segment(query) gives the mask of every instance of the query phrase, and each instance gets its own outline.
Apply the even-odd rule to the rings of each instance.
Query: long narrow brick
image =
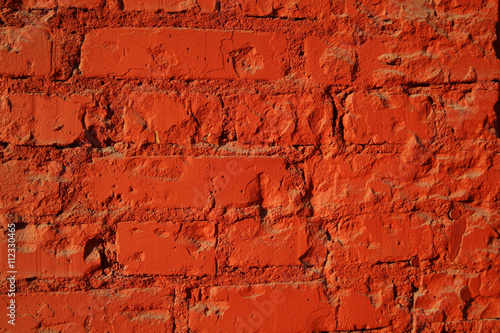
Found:
[[[94,209],[116,209],[120,207],[140,207],[145,209],[170,208],[204,208],[214,200],[218,207],[243,207],[254,204],[261,200],[267,205],[273,207],[289,205],[289,194],[285,191],[292,185],[287,181],[288,175],[283,159],[271,157],[205,157],[195,158],[186,156],[178,157],[164,157],[106,158],[97,160],[87,167],[87,172],[94,177],[82,179],[83,193],[87,198],[87,204]]]
[[[201,288],[193,292],[194,298],[190,300],[189,319],[189,327],[193,332],[220,331],[249,332],[306,332],[369,329],[389,326],[389,322],[379,309],[375,308],[366,296],[353,292],[346,293],[339,298],[339,305],[329,301],[326,296],[325,289],[321,283],[313,282],[309,283],[282,283],[262,285]]]
[[[205,222],[195,222],[181,226],[180,223],[162,223],[150,222],[146,223],[124,222],[117,225],[117,252],[118,262],[124,266],[124,273],[128,275],[141,274],[171,275],[175,274],[192,276],[211,275],[215,275],[215,227],[213,223]]]
[[[494,50],[490,45],[484,46],[485,50],[479,50],[479,46],[468,44],[462,48],[456,49],[456,45],[447,38],[441,36],[436,37],[440,42],[433,41],[430,36],[439,36],[437,32],[429,33],[426,26],[418,25],[412,33],[401,31],[396,38],[384,35],[371,36],[368,41],[361,43],[355,40],[351,34],[342,33],[327,37],[309,37],[305,40],[306,74],[311,81],[324,84],[347,85],[355,83],[361,86],[374,86],[379,87],[410,84],[417,85],[440,84],[454,82],[463,82],[470,83],[478,81],[491,81],[500,78],[500,61],[496,59]],[[437,46],[429,50],[428,45],[435,42]]]
[[[84,76],[95,77],[110,77],[123,78],[144,77],[165,78],[174,77],[188,79],[227,79],[246,78],[260,80],[280,79],[285,73],[287,58],[287,44],[285,36],[278,33],[261,33],[242,31],[229,31],[163,28],[107,28],[93,31],[86,35],[82,48],[82,60],[80,68]]]
[[[327,18],[333,14],[340,15],[344,12],[345,8],[344,0],[297,0],[237,0],[238,7],[245,15],[252,16],[266,17],[267,16],[274,16],[292,18],[311,18],[318,19]]]
[[[1,317],[0,322],[1,328],[9,328],[16,332],[38,331],[42,325],[44,330],[62,332],[112,332],[116,331],[125,332],[138,332],[142,331],[155,332],[173,332],[173,320],[171,316],[173,301],[172,290],[156,288],[116,290],[109,289],[82,291],[60,292],[53,292],[17,293],[15,298],[17,314],[14,326],[6,323],[10,318],[4,313]],[[2,295],[2,306],[8,303],[12,298]]]
[[[74,95],[68,99],[64,99],[56,96],[46,96],[35,94],[10,94],[2,97],[0,105],[0,125],[3,129],[0,133],[0,141],[15,144],[23,144],[34,143],[37,145],[65,145],[73,143],[82,135],[84,130],[82,125],[81,118],[83,114],[83,107],[91,101],[89,97]]]
[[[94,9],[99,7],[105,1],[101,0],[23,0],[23,6],[32,9],[50,9],[62,7],[77,8]]]
[[[0,28],[0,75],[16,77],[38,75],[47,75],[51,73],[52,67],[52,43],[49,34],[43,28],[29,27],[22,28]]]
[[[401,214],[397,217],[393,217],[389,214],[369,214],[355,217],[346,221],[343,225],[339,234],[336,238],[343,244],[342,249],[337,250],[332,253],[330,260],[339,260],[348,256],[352,262],[387,262],[408,261],[413,257],[417,257],[422,260],[428,260],[435,257],[436,253],[434,244],[433,233],[430,224],[432,219],[417,215]],[[357,229],[359,231],[355,236],[349,237],[347,230]]]
[[[214,11],[217,1],[215,0],[124,0],[123,2],[124,10],[129,11],[156,10],[164,10],[168,12],[180,12],[193,9],[198,8],[203,12],[209,12]]]

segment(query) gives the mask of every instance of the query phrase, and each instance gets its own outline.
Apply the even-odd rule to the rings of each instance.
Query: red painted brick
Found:
[[[103,0],[23,0],[23,5],[28,8],[39,9],[49,9],[63,7],[93,9],[100,7],[103,3]]]
[[[170,275],[214,275],[216,270],[215,255],[215,228],[213,223],[207,222],[194,222],[182,225],[178,223],[162,223],[150,222],[144,223],[124,222],[117,225],[117,252],[118,262],[124,266],[124,274],[128,275],[141,274]]]
[[[221,243],[227,236],[227,241],[231,249],[229,256],[229,265],[233,266],[254,267],[301,265],[299,259],[308,249],[308,236],[305,228],[305,224],[301,224],[299,219],[286,219],[282,221],[271,224],[264,224],[255,219],[248,219],[232,223],[221,236]]]
[[[365,295],[351,290],[347,290],[344,295],[339,297],[339,308],[337,320],[337,330],[343,330],[347,331],[380,328],[388,327],[391,322],[387,319],[387,315],[382,310],[375,307],[372,300]]]
[[[189,144],[193,142],[202,142],[217,143],[222,133],[222,108],[219,100],[213,96],[200,94],[186,94],[180,95],[176,93],[164,94],[140,92],[135,92],[130,94],[122,101],[113,105],[117,113],[121,111],[123,122],[123,132],[117,134],[116,140],[124,142],[132,142],[140,144],[147,143],[166,143]]]
[[[342,296],[335,303],[326,298],[324,286],[320,283],[312,282],[310,283],[281,283],[265,285],[237,286],[203,288],[194,293],[196,297],[190,301],[189,327],[193,332],[218,331],[253,332],[257,331],[268,332],[291,332],[300,331],[308,332],[323,331],[368,329],[388,326],[389,322],[371,303],[367,297],[352,291]]]
[[[495,13],[495,8],[496,2],[491,0],[473,0],[467,1],[461,0],[449,1],[439,0],[435,2],[436,8],[435,6],[436,12],[440,15],[457,15],[484,13],[482,14]]]
[[[485,202],[493,200],[497,192],[489,183],[488,179],[496,178],[498,174],[497,167],[491,168],[489,160],[494,161],[496,154],[492,151],[481,148],[471,142],[463,142],[462,152],[454,152],[447,154],[438,154],[434,156],[429,150],[415,139],[409,139],[403,147],[400,154],[356,154],[349,156],[339,156],[332,159],[328,158],[309,159],[305,164],[304,172],[311,181],[313,186],[311,202],[316,213],[327,214],[337,211],[337,205],[368,205],[376,212],[382,203],[387,204],[398,201],[415,201],[424,198],[443,198],[466,201],[473,197]],[[488,191],[487,195],[483,194],[483,190]]]
[[[140,289],[123,289],[118,291],[113,289],[107,289],[83,291],[35,293],[16,293],[17,316],[15,327],[7,324],[8,317],[4,314],[0,320],[0,325],[5,328],[14,327],[16,332],[37,331],[41,326],[45,330],[63,332],[85,332],[89,331],[100,332],[137,332],[146,330],[150,332],[173,332],[173,321],[171,317],[171,310],[173,302],[172,291],[159,288]],[[2,299],[3,305],[11,299],[3,294]]]
[[[442,96],[446,118],[446,123],[452,130],[455,137],[461,139],[481,138],[484,139],[494,136],[495,121],[498,122],[495,110],[495,106],[499,98],[498,84],[484,87],[477,87],[471,91],[457,91],[445,92]]]
[[[16,77],[38,75],[47,75],[51,73],[51,56],[52,44],[50,36],[43,28],[26,27],[24,28],[0,28],[0,75]]]
[[[419,323],[432,322],[457,321],[463,318],[462,308],[462,303],[459,297],[459,290],[466,285],[467,281],[463,276],[457,275],[449,275],[445,273],[435,273],[437,274],[426,275],[421,278],[421,291],[415,296],[414,303],[414,311]]]
[[[404,3],[387,0],[365,0],[361,2],[353,0],[347,0],[346,5],[347,13],[350,15],[366,15],[370,17],[385,18],[407,17],[408,19],[419,18],[426,19],[431,19],[431,15],[432,11],[435,7],[429,3],[423,2]]]
[[[444,175],[440,177],[432,177],[429,173],[430,166],[427,162],[431,158],[431,154],[422,147],[415,141],[410,141],[405,148],[405,152],[401,154],[357,154],[347,157],[342,156],[331,159],[310,160],[306,162],[305,173],[310,176],[313,186],[311,203],[317,213],[328,214],[337,210],[338,205],[365,205],[369,203],[376,210],[382,203],[387,204],[398,200],[408,201],[417,200],[423,196],[440,194],[447,195],[449,190],[440,188],[444,182],[448,181]]]
[[[229,101],[225,101],[224,105],[229,105],[231,108],[229,113],[233,121],[237,139],[240,143],[255,144],[286,145],[313,145],[319,142],[330,142],[332,138],[333,118],[333,105],[326,97],[319,95],[297,94],[287,94],[277,96],[255,95],[237,95],[238,104],[233,106]]]
[[[274,332],[309,331],[326,331],[335,329],[334,307],[330,305],[325,295],[323,287],[318,283],[294,283],[289,284],[281,284],[203,288],[199,292],[199,299],[190,300],[189,328],[194,332],[217,331],[253,332],[257,331]]]
[[[92,225],[68,226],[54,228],[48,225],[33,225],[29,224],[23,229],[17,230],[15,235],[16,243],[16,262],[15,266],[18,278],[30,278],[35,277],[39,278],[60,277],[79,277],[95,271],[100,268],[101,262],[99,250],[90,240],[99,238],[99,232],[103,232],[99,227]],[[2,267],[7,267],[7,238],[5,233],[0,236],[0,250]],[[4,270],[1,275],[6,275]]]
[[[345,141],[349,143],[362,144],[405,143],[411,136],[417,136],[420,141],[430,141],[436,133],[435,124],[435,116],[432,111],[430,97],[425,95],[405,95],[398,93],[388,93],[381,91],[372,92],[360,91],[349,96],[346,100],[347,113],[343,118],[344,133]]]
[[[168,12],[179,12],[188,10],[196,8],[200,8],[202,12],[211,12],[215,10],[216,0],[149,0],[123,0],[124,10],[130,11],[153,10],[157,10],[162,9]]]
[[[162,28],[110,28],[95,30],[86,35],[82,48],[82,60],[80,68],[84,76],[125,78],[144,77],[164,78],[175,77],[187,79],[227,79],[246,78],[260,80],[279,79],[285,75],[287,42],[283,35],[276,33],[258,33],[252,32]]]
[[[240,9],[245,15],[252,16],[274,16],[292,18],[314,18],[316,19],[327,18],[334,14],[338,15],[343,14],[345,7],[344,0],[333,0],[335,1],[325,0],[316,1],[308,0],[298,0],[300,1],[288,0],[237,0]]]
[[[348,84],[354,80],[357,68],[358,56],[353,46],[341,43],[341,39],[327,42],[321,38],[315,37],[310,37],[305,40],[305,52],[307,63],[306,73],[314,82],[326,82],[339,85],[344,84]]]
[[[494,241],[496,237],[495,228],[500,216],[497,212],[492,211],[476,212],[461,208],[461,217],[450,222],[447,229],[447,234],[449,241],[448,250],[449,248],[449,258],[459,265],[479,271],[483,271],[492,266],[496,256],[490,254],[495,253],[494,246]],[[474,175],[481,183],[485,181],[482,177],[489,177],[478,173]],[[471,178],[472,174],[467,175]]]
[[[421,260],[427,260],[435,257],[434,237],[431,225],[432,219],[422,214],[399,214],[395,217],[391,214],[368,214],[353,217],[341,222],[340,226],[333,228],[329,232],[343,245],[341,250],[336,250],[329,259],[336,261],[339,257],[349,258],[351,263],[386,262],[408,261],[416,255]],[[355,235],[349,230],[356,230]]]
[[[120,207],[134,207],[138,205],[146,209],[173,208],[203,208],[213,200],[218,207],[243,207],[254,204],[262,199],[265,206],[276,207],[289,205],[290,195],[283,191],[291,185],[287,183],[288,174],[282,158],[257,157],[252,158],[238,157],[205,157],[195,158],[186,156],[178,157],[104,158],[96,161],[87,168],[87,173],[95,176],[83,179],[83,190],[90,206],[94,209],[116,209]]]
[[[0,125],[3,129],[0,135],[0,141],[16,144],[21,144],[34,143],[37,145],[67,145],[76,141],[83,133],[83,129],[81,121],[81,117],[84,105],[89,104],[91,100],[89,97],[74,95],[70,98],[66,99],[54,96],[49,97],[41,95],[31,94],[11,94],[3,97],[0,106]]]
[[[438,33],[430,30],[428,25],[420,23],[415,23],[415,27],[400,31],[397,38],[383,35],[371,35],[367,41],[360,42],[351,34],[340,33],[327,38],[313,37],[307,38],[305,42],[306,68],[306,75],[314,82],[323,84],[344,85],[349,85],[355,82],[361,86],[374,86],[379,87],[410,84],[416,85],[435,84],[440,84],[452,82],[466,82],[470,83],[485,80],[497,80],[500,76],[500,60],[496,59],[491,45],[483,45],[487,49],[481,52],[475,44],[465,43],[461,49],[456,50],[456,44],[443,37],[435,37]]]
[[[61,211],[62,205],[62,199],[60,196],[60,175],[63,168],[62,163],[55,161],[39,166],[30,161],[21,161],[11,160],[0,165],[0,174],[3,181],[0,191],[0,213],[5,214],[17,214],[21,216],[35,216],[54,215]]]

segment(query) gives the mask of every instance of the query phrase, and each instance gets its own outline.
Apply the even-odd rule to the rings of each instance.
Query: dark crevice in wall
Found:
[[[117,0],[118,9],[120,10],[124,10],[124,5],[123,0]]]

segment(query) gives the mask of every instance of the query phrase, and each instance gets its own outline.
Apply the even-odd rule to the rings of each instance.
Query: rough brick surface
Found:
[[[271,225],[262,225],[255,219],[246,219],[232,224],[227,230],[227,241],[231,249],[229,257],[229,265],[234,266],[258,267],[288,265],[299,265],[301,257],[305,254],[308,249],[307,234],[305,228],[299,221],[287,220]],[[225,241],[224,236],[221,236],[221,242]]]
[[[221,206],[244,207],[261,201],[268,206],[274,207],[285,206],[295,197],[294,193],[287,193],[287,189],[293,190],[293,186],[284,164],[282,158],[262,157],[239,158],[223,157],[201,157],[197,158],[177,156],[163,157],[106,158],[99,160],[89,166],[88,173],[95,177],[82,180],[84,196],[92,209],[107,209],[140,206],[154,209],[169,208],[204,208],[211,205]],[[274,195],[280,191],[281,196]]]
[[[82,126],[81,118],[84,113],[84,106],[90,103],[90,98],[76,95],[67,100],[56,96],[50,97],[38,95],[19,94],[5,95],[2,99],[0,123],[3,129],[0,137],[0,141],[16,144],[26,144],[32,142],[39,145],[66,145],[71,144],[77,140],[83,134],[84,130]]]
[[[0,0],[0,310],[0,332],[364,332],[500,332],[500,83],[499,0]]]
[[[249,95],[239,95],[232,97],[236,99],[238,103],[230,104],[232,108],[229,119],[233,121],[235,134],[240,142],[251,144],[282,144],[286,142],[293,145],[311,145],[317,142],[328,142],[332,136],[333,109],[332,102],[324,96],[318,95],[308,95],[288,94],[275,96]],[[228,98],[223,101],[227,104],[232,103],[232,98]]]
[[[61,174],[63,167],[62,163],[55,161],[49,162],[42,166],[38,166],[21,160],[13,160],[0,164],[0,170],[3,182],[0,193],[2,199],[0,208],[3,215],[16,214],[26,216],[55,215],[60,212],[62,205],[62,199],[59,194],[61,185]],[[4,219],[6,224],[9,219]]]
[[[258,16],[263,17],[270,16],[274,16],[290,18],[326,18],[334,14],[339,15],[343,14],[345,7],[344,0],[338,0],[330,1],[322,0],[318,1],[304,0],[295,1],[289,0],[236,0],[239,10],[244,14],[250,16]]]
[[[239,332],[250,332],[261,331],[278,332],[305,331],[309,332],[322,331],[365,329],[373,329],[388,326],[388,319],[373,306],[367,297],[355,292],[350,292],[338,299],[335,306],[328,302],[324,287],[319,283],[293,283],[291,284],[255,285],[250,288],[242,286],[220,287],[198,290],[190,303],[190,325],[195,332],[207,330],[216,331],[224,331],[232,328]]]
[[[91,9],[98,8],[103,2],[103,0],[23,0],[23,5],[31,9],[50,9],[62,7],[78,8]]]
[[[37,226],[29,225],[17,233],[17,254],[16,263],[20,278],[31,278],[36,277],[40,278],[53,277],[79,277],[93,272],[99,269],[101,265],[101,261],[99,249],[99,233],[103,231],[97,226],[92,225],[70,226],[56,228],[48,225],[41,225]],[[2,262],[7,258],[7,238],[3,234],[1,241],[2,247]],[[6,273],[2,271],[2,277],[7,277]],[[7,267],[6,262],[2,263]]]
[[[123,222],[117,225],[117,252],[118,260],[124,267],[124,274],[158,274],[168,275],[172,274],[199,275],[215,275],[215,230],[214,225],[206,222],[193,223],[188,226],[184,226],[181,231],[181,224],[162,224],[154,222],[140,223]]]
[[[179,94],[174,92],[158,94],[145,91],[132,93],[115,102],[112,107],[116,112],[118,120],[121,125],[114,127],[111,136],[116,140],[140,144],[149,143],[163,143],[188,144],[194,141],[201,142],[218,143],[223,131],[223,113],[221,104],[219,99],[212,95],[198,94]],[[106,126],[100,122],[93,121],[89,112],[89,127],[94,123],[101,128]]]
[[[83,44],[81,70],[85,76],[105,77],[109,75],[120,78],[143,77],[165,78],[176,77],[187,79],[224,79],[247,78],[262,80],[278,79],[283,76],[286,68],[287,48],[285,36],[278,33],[256,33],[240,31],[228,31],[162,28],[151,29],[141,28],[98,29],[87,35]]]
[[[209,12],[213,11],[216,7],[217,0],[187,0],[189,1],[181,0],[124,0],[123,2],[124,10],[130,11],[153,10],[164,10],[168,12],[179,12],[188,10],[198,8],[203,12]]]
[[[51,73],[52,42],[48,33],[44,28],[29,27],[19,28],[5,27],[0,29],[0,40],[1,44],[0,53],[0,74],[8,76],[17,77],[36,75],[47,75]]]
[[[15,328],[18,332],[35,330],[41,325],[50,330],[59,331],[84,332],[89,330],[94,331],[108,331],[119,330],[125,332],[132,332],[146,329],[153,332],[173,332],[173,321],[171,315],[171,310],[173,301],[172,292],[167,289],[157,288],[133,288],[120,290],[119,292],[105,289],[86,292],[81,291],[69,293],[65,292],[23,293],[18,294],[17,299],[20,305],[18,309],[18,320]],[[2,316],[2,327],[7,327],[6,316]],[[2,299],[8,299],[4,295]]]

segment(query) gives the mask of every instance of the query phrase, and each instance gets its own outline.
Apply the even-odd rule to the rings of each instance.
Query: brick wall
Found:
[[[0,0],[0,228],[1,328],[9,332],[323,332],[366,330],[381,332],[492,332],[500,330],[500,135],[498,21],[498,0],[479,0]],[[8,303],[15,299],[15,326],[10,323]],[[14,266],[9,266],[9,243],[16,247]],[[8,296],[13,284],[17,293]]]

